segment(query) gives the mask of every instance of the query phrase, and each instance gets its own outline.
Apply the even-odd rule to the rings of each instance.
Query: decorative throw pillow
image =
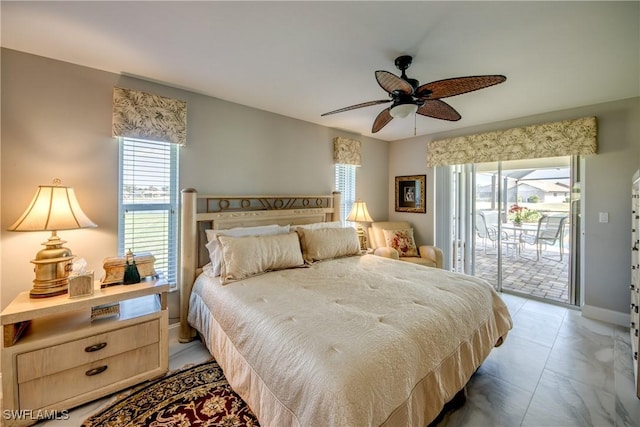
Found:
[[[293,232],[286,234],[235,237],[222,235],[218,236],[222,252],[223,261],[220,276],[223,284],[271,271],[303,266],[304,264],[297,234]]]
[[[207,229],[205,231],[208,243],[206,245],[210,257],[211,265],[210,275],[217,276],[221,274],[222,251],[217,237],[221,235],[237,237],[244,236],[255,236],[266,235],[285,234],[290,232],[290,225],[282,226],[273,223],[273,225],[250,227],[239,227],[230,229],[216,230]]]
[[[310,263],[317,261],[339,257],[355,255],[360,254],[360,244],[358,238],[357,231],[351,227],[345,228],[333,228],[311,229],[299,228],[296,230],[300,238],[300,242],[303,252],[304,260]]]
[[[389,230],[383,230],[385,238],[386,245],[393,248],[398,251],[400,257],[405,257],[418,256],[418,253],[414,239],[413,232],[413,228],[407,228],[409,229]]]

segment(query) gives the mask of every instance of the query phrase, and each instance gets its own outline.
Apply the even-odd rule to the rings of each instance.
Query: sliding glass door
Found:
[[[579,257],[574,249],[579,247],[579,177],[578,161],[569,157],[548,158],[450,166],[450,208],[453,214],[450,226],[451,254],[450,269],[484,278],[498,290],[511,292],[567,304],[576,304]]]

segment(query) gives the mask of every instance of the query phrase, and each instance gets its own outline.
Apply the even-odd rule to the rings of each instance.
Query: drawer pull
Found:
[[[107,370],[108,366],[106,365],[105,365],[86,371],[85,374],[87,376],[94,376],[99,374]]]
[[[85,348],[85,352],[93,352],[98,351],[106,347],[107,345],[107,343],[106,342],[103,342],[89,346]]]

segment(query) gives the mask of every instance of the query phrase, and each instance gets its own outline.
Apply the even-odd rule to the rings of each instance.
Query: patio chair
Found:
[[[498,229],[497,227],[498,213],[491,211],[480,211],[476,213],[476,222],[475,227],[477,235],[483,242],[484,252],[487,253],[487,239],[491,242],[492,247],[495,248],[498,240]],[[503,239],[508,239],[508,235],[503,231],[502,236]]]
[[[537,260],[539,260],[542,254],[543,245],[554,245],[557,241],[559,244],[559,250],[560,256],[559,261],[562,261],[564,248],[564,227],[568,216],[544,215],[539,219],[537,229],[535,234],[522,233],[520,236],[520,241],[523,247],[526,244],[535,245],[536,247]],[[555,258],[543,257],[549,259],[553,259]]]

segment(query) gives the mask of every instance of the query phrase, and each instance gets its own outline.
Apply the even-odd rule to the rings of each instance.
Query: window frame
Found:
[[[127,242],[126,214],[130,212],[166,212],[166,217],[168,232],[166,236],[166,253],[154,254],[156,258],[155,270],[175,289],[177,285],[178,240],[179,178],[179,145],[172,143],[122,137],[118,139],[118,255],[123,257],[130,248],[134,254],[137,252],[135,243]],[[130,179],[124,176],[133,167],[125,165],[126,161],[130,162],[133,160],[124,158],[131,152],[131,144],[139,144],[145,147],[151,147],[155,145],[161,151],[168,150],[168,161],[160,162],[165,166],[164,175],[169,174],[168,181],[168,201],[159,203],[125,203],[125,186],[129,185]],[[142,171],[140,180],[149,176]],[[140,151],[145,151],[140,147],[135,147]],[[166,254],[166,261],[162,260]]]
[[[341,221],[344,226],[355,226],[355,223],[346,220],[356,200],[357,169],[357,165],[336,163],[334,167],[334,174],[336,191],[341,192]]]

